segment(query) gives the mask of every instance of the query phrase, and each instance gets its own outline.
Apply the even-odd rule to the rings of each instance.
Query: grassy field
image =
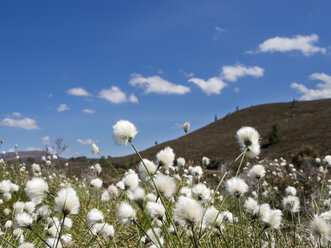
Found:
[[[137,170],[128,169],[119,173],[110,162],[102,167],[97,164],[91,166],[88,176],[81,178],[67,175],[71,165],[62,166],[62,162],[51,157],[47,158],[40,164],[26,165],[16,161],[0,160],[0,243],[2,247],[328,247],[331,233],[331,217],[330,204],[331,182],[327,168],[331,165],[331,157],[326,154],[304,165],[299,168],[282,158],[270,160],[257,157],[260,152],[259,137],[250,129],[242,133],[237,132],[238,150],[231,163],[223,166],[217,171],[205,170],[210,161],[207,157],[201,158],[202,165],[176,157],[173,150],[168,147],[155,153],[153,161],[145,159],[140,161]],[[130,143],[135,152],[134,139],[135,127],[125,123],[114,127],[114,135],[119,143]],[[101,179],[106,170],[116,176],[112,184],[104,183]],[[98,147],[92,151],[98,155]]]

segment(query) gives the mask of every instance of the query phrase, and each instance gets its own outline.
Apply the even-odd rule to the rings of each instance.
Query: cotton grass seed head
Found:
[[[113,126],[113,131],[114,137],[117,143],[120,144],[125,144],[130,141],[135,137],[138,132],[134,124],[126,120],[120,120],[114,125]]]
[[[31,228],[33,220],[33,219],[30,214],[26,213],[27,212],[24,212],[16,214],[14,219],[15,227],[20,228]]]
[[[157,162],[159,166],[163,166],[167,167],[172,166],[175,158],[175,153],[174,155],[173,149],[167,146],[163,150],[159,151],[156,155]]]
[[[26,183],[25,192],[29,199],[37,204],[41,203],[45,197],[46,197],[49,190],[47,182],[44,179],[40,178],[33,178],[33,179],[29,181]]]
[[[99,210],[95,208],[93,209],[91,209],[88,213],[86,217],[86,220],[89,225],[92,226],[97,223],[102,223],[104,221],[104,217],[103,213]]]
[[[246,193],[248,190],[248,186],[245,182],[245,181],[238,177],[234,177],[230,179],[226,182],[225,188],[226,186],[226,191],[230,194],[236,197],[239,197]]]
[[[243,127],[238,130],[236,135],[237,139],[242,151],[246,150],[246,155],[251,158],[254,158],[258,156],[260,152],[260,148],[259,139],[260,137],[258,133],[254,128],[250,127]]]
[[[172,177],[161,174],[158,174],[155,178],[155,184],[160,193],[166,197],[168,197],[170,198],[174,193],[176,189],[176,185],[175,181]]]
[[[300,211],[300,202],[298,197],[294,196],[288,196],[284,198],[282,202],[283,204],[284,209],[292,213],[296,213]]]
[[[266,172],[264,166],[260,165],[255,165],[249,170],[248,174],[251,178],[255,179],[259,179],[258,180],[264,177]]]
[[[92,153],[95,154],[99,154],[99,148],[94,142],[91,146]]]
[[[310,222],[309,229],[312,235],[316,238],[327,238],[330,232],[330,225],[322,218],[316,215],[315,215],[312,221]]]
[[[126,174],[122,180],[122,181],[124,184],[125,190],[129,190],[133,191],[134,190],[138,187],[139,183],[139,178],[137,174],[135,173],[130,173]]]
[[[186,162],[184,158],[183,157],[179,157],[178,159],[177,157],[176,163],[177,161],[177,166],[180,167],[184,167]]]
[[[188,132],[190,128],[190,122],[185,122],[183,125],[183,129],[185,133],[189,133]]]
[[[290,186],[288,186],[285,190],[286,195],[296,196],[297,192],[297,191],[294,187]]]
[[[149,173],[152,177],[154,175],[157,169],[156,165],[151,161],[147,159],[142,159],[144,160],[139,163],[139,167],[138,167],[140,178],[144,181],[149,181],[150,179]]]
[[[180,225],[184,227],[186,225],[195,227],[194,226],[196,225],[201,221],[203,213],[203,209],[201,205],[195,200],[191,198],[180,196],[178,200],[175,205],[174,212],[174,217],[176,222]]]
[[[69,187],[61,189],[58,193],[57,196],[54,201],[55,201],[55,210],[59,212],[62,212],[65,216],[69,214],[77,214],[79,211],[80,204],[79,199],[74,189],[70,187]]]
[[[123,202],[122,202],[118,208],[117,214],[116,214],[121,224],[129,224],[134,222],[136,217],[136,211],[129,203]]]
[[[156,219],[163,220],[165,216],[165,209],[163,205],[159,203],[155,202],[148,202],[146,206],[146,209],[148,214],[152,220]]]
[[[192,188],[192,192],[195,197],[200,201],[206,202],[210,197],[210,190],[205,184],[201,183],[199,183]]]

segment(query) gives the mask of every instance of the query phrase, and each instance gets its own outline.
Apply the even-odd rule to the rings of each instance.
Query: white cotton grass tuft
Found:
[[[69,214],[78,214],[80,205],[79,199],[76,192],[73,188],[69,187],[60,190],[54,200],[55,202],[55,210],[59,212],[62,212],[65,216]]]
[[[157,169],[156,165],[151,161],[147,159],[143,159],[143,161],[140,161],[138,171],[139,169],[139,174],[141,179],[144,181],[149,181],[150,179],[149,173],[152,177],[154,175]]]
[[[323,159],[323,163],[328,164],[326,165],[331,166],[331,155],[326,155]]]
[[[260,152],[260,148],[259,139],[260,138],[259,134],[254,128],[250,127],[243,127],[238,130],[236,135],[237,139],[242,151],[246,150],[246,155],[251,158],[254,158],[258,156]]]
[[[176,189],[176,184],[174,178],[171,177],[166,175],[161,174],[157,174],[159,175],[156,175],[155,180],[154,178],[155,185],[161,194],[166,197],[170,198],[174,193]]]
[[[33,243],[27,242],[25,242],[21,244],[17,247],[20,248],[34,248],[35,247]]]
[[[156,156],[158,166],[163,166],[168,167],[173,165],[175,159],[175,155],[173,151],[173,149],[168,146],[162,150],[157,153]]]
[[[114,125],[113,126],[113,131],[114,137],[117,143],[120,144],[125,144],[130,141],[136,136],[138,132],[134,124],[129,121],[125,120],[120,120]]]
[[[28,228],[28,229],[32,227],[33,219],[31,215],[25,212],[23,212],[15,215],[14,222],[15,227],[20,228]]]
[[[251,178],[259,180],[260,179],[264,177],[266,172],[264,166],[260,165],[255,165],[249,170],[248,174]]]
[[[205,168],[206,167],[210,164],[210,159],[209,158],[204,156],[202,159],[202,164]]]
[[[178,167],[184,167],[186,162],[184,158],[182,157],[178,157],[180,158],[177,158],[176,162]]]
[[[277,209],[274,209],[270,210],[269,214],[266,215],[263,221],[265,223],[266,227],[273,229],[278,229],[280,227],[282,219],[282,214],[281,210]]]
[[[198,224],[201,221],[203,213],[203,209],[201,205],[195,200],[191,198],[180,196],[177,201],[175,205],[174,212],[174,218],[177,223],[182,226],[188,225],[189,226],[194,226]]]
[[[245,200],[244,205],[245,211],[251,214],[253,214],[257,211],[258,211],[259,206],[257,201],[250,197],[248,197],[246,201]]]
[[[223,219],[221,215],[219,214],[219,210],[217,210],[214,206],[210,206],[206,211],[203,221],[203,225],[206,227],[211,228],[213,225],[214,223],[214,227],[219,228],[217,229],[222,229],[222,225]]]
[[[122,181],[124,185],[125,190],[129,190],[133,191],[134,190],[138,187],[139,183],[139,178],[137,174],[135,173],[130,173],[126,174],[122,180]]]
[[[47,182],[44,179],[40,178],[34,178],[32,179],[26,183],[25,192],[29,199],[35,203],[38,204],[42,202],[43,200],[47,195],[49,190]]]
[[[183,129],[185,133],[189,133],[188,132],[190,128],[190,122],[185,122],[183,125]]]
[[[311,233],[315,238],[319,239],[321,238],[325,238],[329,236],[331,229],[330,230],[330,225],[322,218],[316,215],[315,215],[312,221],[310,222],[309,229]]]
[[[282,204],[283,202],[283,208],[288,211],[292,213],[296,213],[300,211],[300,202],[298,197],[294,196],[288,196],[284,198],[283,199]]]
[[[146,206],[146,209],[148,214],[152,220],[157,219],[162,221],[165,217],[165,209],[163,205],[159,203],[155,202],[148,202]]]
[[[99,154],[99,148],[94,142],[91,146],[92,153],[95,154]]]
[[[122,202],[118,208],[118,210],[116,215],[119,220],[121,224],[129,224],[134,222],[136,217],[136,211],[130,204],[126,202]]]
[[[296,196],[297,192],[297,191],[294,187],[290,186],[288,186],[285,190],[286,195]]]
[[[145,190],[139,186],[132,191],[127,191],[127,195],[130,200],[134,202],[142,209],[143,209],[144,204],[146,196],[145,195]]]
[[[151,248],[158,248],[163,247],[164,241],[162,237],[159,235],[161,235],[161,231],[159,228],[155,228],[152,230],[153,229],[148,229],[145,236],[142,237],[140,241],[140,245],[146,247],[144,246]]]
[[[200,201],[201,201],[205,202],[209,200],[210,196],[210,190],[205,184],[201,183],[199,183],[192,188],[192,192],[195,197]]]
[[[104,217],[103,213],[99,210],[95,208],[93,209],[91,209],[87,214],[86,218],[86,222],[91,226],[92,226],[97,223],[102,223],[104,221]]]
[[[92,187],[99,189],[102,187],[103,183],[103,182],[100,178],[96,178],[92,180],[91,181],[90,183]]]
[[[48,247],[57,248],[61,248],[63,247],[61,241],[58,241],[58,238],[48,238],[46,241],[46,243],[49,245],[45,245],[45,248],[50,248]]]
[[[109,193],[111,198],[117,198],[119,196],[119,192],[117,187],[115,185],[111,184],[107,189],[107,190]]]
[[[239,197],[246,193],[248,190],[248,186],[245,182],[245,181],[238,177],[234,177],[230,179],[226,182],[225,188],[226,186],[226,191],[231,195],[237,197]]]

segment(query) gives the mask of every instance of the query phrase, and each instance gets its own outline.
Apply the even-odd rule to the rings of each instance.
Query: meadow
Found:
[[[20,162],[18,155],[15,161],[0,160],[0,247],[18,247],[22,248],[41,247],[221,247],[329,247],[331,238],[331,181],[327,170],[331,165],[331,155],[325,154],[322,158],[317,157],[312,160],[308,167],[300,168],[282,158],[260,158],[260,135],[253,127],[242,127],[233,136],[238,141],[238,156],[233,158],[231,163],[222,166],[214,172],[204,170],[210,162],[210,158],[202,157],[200,163],[194,163],[187,158],[187,144],[185,157],[176,157],[175,152],[171,147],[167,147],[156,153],[154,161],[142,158],[134,144],[134,137],[139,133],[132,122],[120,120],[113,127],[114,139],[120,144],[127,144],[128,149],[133,149],[140,159],[137,171],[129,169],[124,173],[119,173],[109,159],[106,166],[111,168],[115,183],[109,185],[102,181],[103,168],[96,163],[90,167],[92,179],[67,176],[69,162],[59,170],[57,155],[43,157],[42,162],[29,165]],[[93,144],[91,148],[92,152],[101,156],[98,145]],[[184,123],[184,133],[189,133],[189,123]]]

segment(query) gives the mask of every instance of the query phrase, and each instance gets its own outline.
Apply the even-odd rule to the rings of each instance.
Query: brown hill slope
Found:
[[[251,107],[232,113],[217,121],[188,134],[188,140],[189,144],[188,155],[189,160],[199,161],[204,155],[214,160],[222,162],[234,159],[239,153],[239,147],[235,138],[236,131],[243,126],[251,126],[257,129],[261,136],[261,143],[263,147],[260,157],[276,158],[282,156],[288,158],[292,158],[301,153],[312,153],[316,155],[323,155],[331,153],[331,99],[326,99],[312,101],[265,104]],[[176,157],[185,156],[185,137],[183,136],[176,139],[152,147],[141,152],[144,158],[154,159],[157,152],[167,146],[172,147],[176,153]],[[274,123],[278,123],[283,137],[282,142],[274,145],[268,146],[268,135]],[[133,155],[111,159],[114,163],[120,165],[131,163],[139,159]]]

